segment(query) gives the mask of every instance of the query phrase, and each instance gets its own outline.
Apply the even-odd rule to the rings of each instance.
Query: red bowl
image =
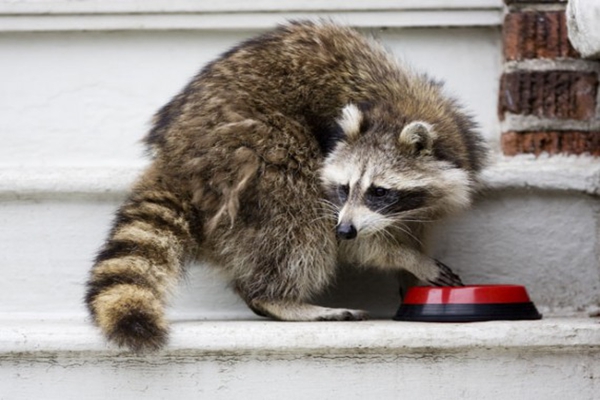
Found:
[[[533,320],[542,318],[527,294],[525,287],[517,285],[472,285],[461,287],[413,287],[409,289],[394,319],[404,321],[447,322],[462,322],[500,320]]]

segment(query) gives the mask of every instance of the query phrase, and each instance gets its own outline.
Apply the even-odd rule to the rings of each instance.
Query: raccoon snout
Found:
[[[348,240],[356,238],[357,234],[357,231],[354,225],[350,223],[341,223],[337,225],[336,229],[336,233],[339,238],[343,239]]]

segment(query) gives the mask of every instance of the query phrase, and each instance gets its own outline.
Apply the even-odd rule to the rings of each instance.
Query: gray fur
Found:
[[[159,111],[146,141],[154,157],[151,165],[135,186],[130,197],[117,214],[114,226],[91,272],[86,301],[96,324],[110,340],[137,351],[154,350],[166,344],[168,328],[163,309],[188,260],[206,261],[219,269],[255,313],[281,320],[358,320],[367,317],[363,311],[323,308],[307,303],[334,280],[338,262],[388,269],[404,269],[433,284],[460,284],[460,279],[425,255],[421,242],[426,227],[416,219],[433,220],[467,207],[478,170],[484,164],[485,146],[455,101],[444,96],[438,84],[397,64],[379,45],[350,29],[329,23],[294,22],[238,45],[207,66],[174,99]],[[356,239],[340,242],[336,237],[336,225],[342,216],[359,218],[368,188],[360,186],[367,175],[388,185],[398,199],[411,199],[411,205],[426,204],[427,208],[412,209],[402,215],[402,206],[397,204],[397,215],[388,218],[385,226],[376,224],[360,230]],[[360,179],[349,183],[349,199],[342,204],[336,191],[343,176],[355,168]],[[436,135],[420,128],[405,137],[400,135],[404,127],[414,121],[424,121]],[[421,189],[422,200],[405,190]],[[345,114],[341,110],[351,104],[357,109]],[[360,122],[342,123],[357,116],[360,109]]]

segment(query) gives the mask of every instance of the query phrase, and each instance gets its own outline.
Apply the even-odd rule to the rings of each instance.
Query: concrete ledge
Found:
[[[537,159],[533,156],[518,156],[510,158],[503,158],[482,173],[483,183],[490,189],[496,190],[519,189],[524,189],[580,192],[593,195],[600,195],[600,159],[582,156],[557,156],[553,157],[541,156]]]
[[[128,165],[126,166],[89,167],[26,167],[0,168],[0,199],[11,200],[46,198],[84,198],[89,197],[99,199],[118,199],[123,198],[131,185],[143,169],[141,165]]]
[[[106,347],[92,328],[83,322],[1,321],[0,340],[0,373],[4,377],[1,398],[85,399],[193,399],[204,398],[229,400],[233,398],[272,399],[342,398],[352,400],[377,399],[459,399],[500,400],[561,399],[565,398],[596,399],[600,374],[600,324],[595,320],[550,319],[534,322],[499,322],[460,324],[423,324],[386,321],[361,322],[283,323],[265,321],[207,322],[179,322],[174,324],[171,345],[161,353],[147,356],[135,356]]]
[[[158,0],[140,2],[128,0],[116,2],[93,0],[76,1],[62,0],[43,2],[22,0],[18,1],[0,1],[0,31],[26,32],[45,31],[104,31],[127,30],[182,30],[265,29],[290,19],[311,18],[332,18],[355,27],[421,27],[444,26],[499,26],[502,22],[502,3],[498,0],[464,0],[456,1],[442,0],[406,1],[380,0],[366,3],[354,0],[318,1],[303,2],[294,0],[285,3],[269,0],[262,0],[250,2],[238,1],[218,2],[214,3],[185,0],[166,1]]]
[[[231,13],[240,12],[267,12],[326,10],[405,10],[424,9],[502,9],[502,0],[404,0],[400,3],[396,0],[374,0],[367,2],[356,0],[288,0],[284,2],[276,0],[257,0],[250,2],[243,0],[229,0],[225,2],[199,2],[195,0],[146,0],[142,2],[135,0],[108,1],[104,0],[0,0],[0,13],[13,14],[129,14],[148,13],[152,14],[169,13],[191,13],[195,12],[218,13],[227,12]]]
[[[421,353],[432,354],[438,352],[463,351],[477,349],[489,351],[502,351],[524,349],[546,351],[550,349],[557,351],[581,349],[600,352],[600,320],[591,318],[552,318],[539,321],[499,321],[463,324],[451,323],[417,323],[385,321],[297,323],[266,321],[181,321],[172,323],[172,337],[169,346],[158,355],[206,356],[218,354],[222,356],[280,354],[340,355]],[[83,352],[102,353],[115,355],[128,353],[105,344],[94,327],[85,321],[39,319],[35,320],[3,320],[0,335],[0,360],[9,357],[36,357],[40,354],[79,354]]]
[[[583,120],[567,119],[558,120],[549,118],[542,118],[530,115],[522,115],[506,112],[500,125],[502,132],[513,131],[567,131],[571,130],[580,131],[596,131],[600,130],[600,119]]]
[[[138,165],[94,167],[48,167],[0,168],[0,199],[9,200],[55,198],[67,198],[122,199],[144,166]],[[600,194],[600,159],[588,157],[541,157],[519,156],[512,158],[501,158],[485,171],[482,175],[484,185],[491,190],[522,189],[573,191],[596,195]]]
[[[500,26],[501,14],[499,10],[483,11],[459,10],[438,10],[434,11],[381,11],[359,12],[301,12],[241,14],[162,14],[118,15],[88,15],[80,16],[74,15],[4,16],[0,15],[0,32],[51,32],[74,31],[127,31],[136,30],[157,31],[180,30],[259,30],[272,28],[288,20],[325,18],[334,20],[347,25],[360,28],[471,27],[479,27]]]

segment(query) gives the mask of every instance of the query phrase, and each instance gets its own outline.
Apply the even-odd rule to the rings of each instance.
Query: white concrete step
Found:
[[[434,254],[460,273],[466,283],[511,283],[527,285],[533,299],[544,313],[565,314],[597,308],[600,303],[600,269],[598,265],[598,227],[600,223],[600,204],[594,195],[600,186],[600,161],[577,158],[542,160],[514,160],[500,163],[486,172],[485,181],[492,189],[471,211],[454,220],[442,224],[434,239]],[[85,282],[95,254],[103,242],[116,209],[141,166],[47,168],[0,168],[0,264],[7,279],[0,280],[0,312],[69,314],[81,317],[85,315],[82,303]],[[252,315],[221,279],[208,268],[191,267],[186,280],[177,291],[172,310],[173,315],[199,319],[214,318],[247,318]],[[378,317],[390,317],[398,304],[398,289],[394,277],[372,271],[343,270],[336,286],[320,299],[327,304],[368,309]]]
[[[140,142],[148,130],[152,115],[184,86],[200,68],[237,43],[258,33],[241,27],[232,30],[215,27],[191,31],[153,29],[150,20],[169,19],[175,22],[198,17],[197,13],[212,7],[219,14],[252,24],[262,18],[256,14],[264,11],[265,2],[206,2],[161,0],[116,2],[59,0],[50,2],[0,0],[0,32],[16,23],[26,30],[37,31],[47,19],[55,21],[56,27],[67,32],[2,32],[0,39],[0,75],[12,78],[3,80],[0,92],[0,138],[0,166],[48,167],[59,166],[91,166],[110,163],[116,165],[140,160],[144,150]],[[368,25],[395,54],[417,68],[447,82],[448,91],[463,101],[475,115],[483,133],[496,148],[500,137],[496,108],[498,81],[501,71],[501,38],[497,25],[479,28],[390,29],[389,21],[398,19],[392,8],[405,15],[400,19],[416,21],[415,16],[429,26],[440,22],[439,15],[452,17],[451,10],[467,12],[463,22],[477,20],[478,11],[493,9],[493,14],[501,16],[501,0],[471,0],[398,2],[393,0],[350,4],[346,1],[294,1],[295,5],[271,0],[269,7],[272,18],[284,23],[286,15],[272,10],[282,7],[310,9],[348,8],[353,20],[361,20],[363,26]],[[130,21],[131,31],[94,32],[94,25],[85,25],[91,19],[120,24],[124,18]],[[369,18],[356,10],[374,7],[386,20]],[[217,22],[220,18],[212,12],[206,12],[203,18]],[[231,8],[239,10],[259,7],[246,14],[232,13]],[[73,30],[66,18],[80,26]],[[405,12],[411,9],[422,18]]]
[[[545,319],[540,321],[494,322],[459,324],[411,323],[389,321],[302,323],[284,323],[265,321],[182,321],[174,323],[171,343],[163,352],[148,356],[135,356],[106,346],[92,327],[82,320],[11,320],[3,315],[0,333],[0,399],[174,399],[282,399],[332,398],[365,399],[565,399],[591,400],[599,398],[600,376],[600,324],[598,319]]]

